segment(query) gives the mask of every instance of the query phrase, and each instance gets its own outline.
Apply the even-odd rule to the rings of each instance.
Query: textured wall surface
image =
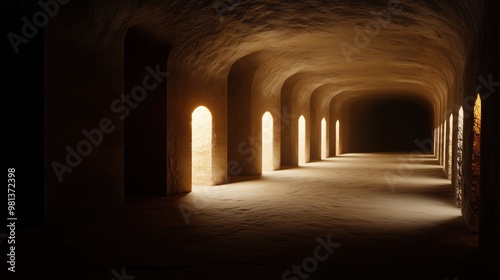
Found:
[[[274,118],[274,168],[297,165],[297,127],[300,114],[306,118],[306,160],[317,160],[320,154],[320,121],[324,117],[329,125],[329,153],[334,156],[336,135],[334,125],[337,119],[341,124],[341,138],[353,132],[344,124],[349,117],[344,105],[365,97],[383,98],[388,94],[405,94],[423,99],[430,104],[436,132],[433,139],[425,139],[424,146],[435,149],[439,161],[452,167],[451,179],[454,185],[462,179],[467,199],[481,191],[482,238],[484,246],[498,248],[498,178],[494,171],[498,164],[498,148],[493,144],[498,137],[498,94],[494,93],[484,104],[481,143],[481,190],[471,188],[472,119],[464,120],[463,149],[458,151],[458,107],[467,105],[468,98],[477,94],[478,77],[498,79],[498,37],[493,28],[496,14],[485,8],[486,1],[369,1],[354,0],[264,1],[185,1],[180,0],[114,1],[91,0],[70,2],[50,21],[45,33],[45,104],[46,216],[55,220],[82,213],[102,211],[122,205],[124,196],[126,124],[110,106],[129,89],[124,84],[124,73],[139,79],[144,72],[144,66],[125,69],[124,51],[126,34],[131,31],[168,48],[163,57],[151,55],[161,60],[150,65],[165,64],[168,75],[165,111],[151,103],[152,114],[165,118],[154,127],[167,131],[157,134],[166,140],[166,148],[157,151],[163,155],[138,158],[162,168],[146,171],[160,183],[138,193],[175,194],[191,191],[191,113],[201,104],[210,110],[213,119],[212,152],[212,183],[217,184],[229,182],[234,175],[261,175],[261,118],[267,110]],[[65,162],[68,152],[66,146],[76,147],[84,137],[81,130],[97,128],[103,119],[109,120],[114,128],[93,151],[65,175],[61,184],[50,165],[54,161]],[[454,114],[452,133],[442,125]],[[452,150],[446,151],[446,133],[452,136]],[[473,217],[465,214],[466,223],[471,224]],[[349,149],[347,138],[340,146]]]

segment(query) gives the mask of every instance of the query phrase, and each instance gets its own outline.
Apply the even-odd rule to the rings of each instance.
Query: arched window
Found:
[[[212,116],[209,110],[203,106],[199,106],[192,112],[192,185],[212,185]]]
[[[262,171],[270,171],[274,170],[273,161],[273,116],[268,112],[264,112],[262,119]]]
[[[326,120],[324,117],[321,122],[321,157],[322,159],[328,157],[327,150],[327,125]]]
[[[336,146],[335,154],[336,156],[340,155],[340,124],[339,120],[337,120],[335,126],[336,135],[335,136],[335,142]]]
[[[306,150],[306,124],[305,119],[303,115],[302,114],[299,118],[298,127],[298,152],[299,150],[298,158],[298,162],[299,164],[303,164],[306,162],[306,158],[305,154]]]
[[[448,179],[451,179],[452,173],[452,155],[453,149],[452,145],[453,141],[453,116],[454,115],[450,114],[448,122],[448,145],[447,164],[448,168],[447,171],[448,175]]]

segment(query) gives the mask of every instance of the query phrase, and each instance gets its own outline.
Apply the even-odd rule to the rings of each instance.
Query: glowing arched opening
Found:
[[[448,144],[447,165],[448,165],[447,168],[448,179],[451,179],[452,173],[452,159],[453,145],[452,147],[453,139],[453,116],[454,115],[450,114],[448,122]]]
[[[452,161],[453,155],[452,157],[453,151],[453,115],[450,114],[450,118],[448,120],[448,153],[447,157],[448,163],[448,169],[447,171],[448,175],[448,179],[451,179],[451,169]]]
[[[442,165],[444,164],[444,160],[443,155],[444,157],[443,151],[445,146],[444,145],[444,141],[445,141],[443,132],[445,128],[445,124],[443,123],[441,123],[440,126],[440,133],[439,131],[440,137],[440,144],[439,157],[439,161],[440,165]]]
[[[327,125],[326,120],[324,117],[321,122],[321,159],[326,158],[328,157],[327,152]]]
[[[305,119],[303,115],[302,114],[299,118],[298,127],[298,162],[299,164],[303,164],[307,161],[305,161],[306,157],[305,156],[306,136],[306,126]]]
[[[199,106],[192,112],[192,185],[212,185],[212,116],[209,110],[203,106]]]
[[[335,126],[336,135],[335,136],[335,154],[336,156],[340,155],[340,124],[339,120],[337,120]]]
[[[274,170],[273,165],[273,117],[269,112],[265,112],[262,118],[262,171],[270,171]]]
[[[481,101],[480,96],[478,93],[474,106],[473,142],[472,161],[471,198],[471,223],[470,227],[473,232],[477,232],[479,229],[479,211],[480,189],[481,181],[480,172],[481,162],[480,158],[481,154],[481,148],[480,144],[481,140]]]
[[[461,207],[462,202],[463,190],[463,136],[464,138],[463,132],[464,116],[463,107],[460,107],[458,114],[457,138],[457,161],[456,192],[456,203],[457,207]]]

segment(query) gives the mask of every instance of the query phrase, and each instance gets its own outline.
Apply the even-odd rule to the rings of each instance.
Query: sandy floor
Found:
[[[486,279],[478,260],[477,236],[470,234],[464,224],[459,210],[454,206],[453,191],[441,168],[432,156],[420,156],[416,159],[404,154],[347,154],[339,157],[306,164],[296,168],[264,173],[260,180],[248,180],[215,187],[196,187],[192,193],[173,197],[138,199],[127,202],[126,208],[115,213],[83,220],[78,225],[42,227],[18,231],[18,279],[123,279],[132,280],[132,277],[117,277],[124,267],[127,275],[135,276],[134,280],[151,279],[409,279]],[[294,265],[306,266],[296,276],[293,272],[281,278]],[[318,239],[335,244],[327,250],[320,246]]]

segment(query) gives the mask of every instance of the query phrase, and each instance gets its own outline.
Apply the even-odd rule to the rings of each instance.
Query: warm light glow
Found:
[[[444,136],[445,136],[443,132],[445,129],[445,123],[441,123],[440,126],[439,136],[440,140],[439,149],[439,155],[440,165],[444,165],[444,147],[445,147],[444,143],[445,141]]]
[[[326,158],[328,157],[327,152],[327,124],[325,118],[323,118],[321,122],[321,159]]]
[[[452,169],[452,153],[453,149],[452,145],[453,141],[453,116],[454,115],[450,114],[448,122],[448,153],[447,157],[448,155],[447,161],[448,159],[448,179],[451,179]]]
[[[340,124],[339,120],[337,120],[335,125],[336,133],[335,137],[336,149],[335,154],[336,156],[340,155]]]
[[[305,120],[304,116],[301,115],[299,118],[298,127],[298,143],[299,149],[298,160],[299,164],[302,164],[306,162],[305,159],[305,155],[306,135],[306,127]]]
[[[212,116],[209,110],[205,106],[200,106],[193,111],[192,116],[192,185],[211,185],[212,183],[212,141]]]
[[[464,114],[463,109],[461,106],[458,113],[458,115],[457,146],[457,173],[455,186],[457,207],[461,207],[463,191],[462,192],[463,182],[463,170],[462,166],[463,158],[463,134]]]
[[[480,167],[481,163],[480,159],[481,153],[481,144],[480,146],[481,140],[481,99],[478,93],[475,103],[474,108],[474,114],[473,137],[473,142],[472,165],[472,180],[473,188],[479,189],[480,183]]]
[[[478,94],[475,102],[474,109],[474,133],[478,135],[480,135],[481,131],[481,102],[480,95]]]
[[[262,118],[262,171],[270,171],[274,170],[273,165],[273,117],[269,112],[265,112]]]
[[[470,204],[470,213],[471,217],[470,226],[473,231],[477,231],[479,227],[479,203],[480,199],[481,177],[481,109],[481,99],[478,93],[475,103],[474,108],[474,117],[472,146],[473,146],[471,161],[472,161],[471,168],[471,174],[470,197],[471,195]]]
[[[197,220],[216,224],[220,229],[220,221],[230,221],[237,225],[242,224],[239,216],[230,211],[221,211],[221,200],[225,207],[255,209],[261,209],[265,206],[265,211],[255,211],[255,215],[260,215],[268,221],[273,221],[267,227],[283,228],[283,226],[292,229],[322,215],[327,211],[338,214],[339,219],[334,219],[330,222],[339,226],[355,225],[361,229],[374,227],[395,232],[406,230],[425,233],[430,224],[448,225],[451,229],[455,224],[446,222],[461,216],[461,211],[453,206],[448,199],[450,182],[442,177],[440,168],[429,163],[435,161],[427,155],[416,155],[411,167],[415,169],[412,176],[400,176],[401,158],[408,158],[408,154],[380,155],[369,153],[355,153],[339,158],[335,161],[320,161],[309,163],[298,172],[294,169],[287,169],[276,172],[270,172],[258,180],[249,180],[212,187],[200,187],[193,201],[202,200],[203,211],[214,218]],[[376,170],[382,168],[396,175],[397,184],[393,193],[385,182],[374,188],[374,182],[379,182],[381,175],[377,172],[365,172],[369,170]],[[288,219],[282,219],[283,208],[295,214]],[[307,226],[331,228],[331,224],[319,223]],[[305,201],[312,201],[316,203],[305,203],[303,207],[296,208]],[[354,187],[344,188],[345,183]],[[330,187],[323,187],[326,181]],[[342,171],[337,173],[331,174],[336,170]],[[303,212],[303,208],[310,211]]]

